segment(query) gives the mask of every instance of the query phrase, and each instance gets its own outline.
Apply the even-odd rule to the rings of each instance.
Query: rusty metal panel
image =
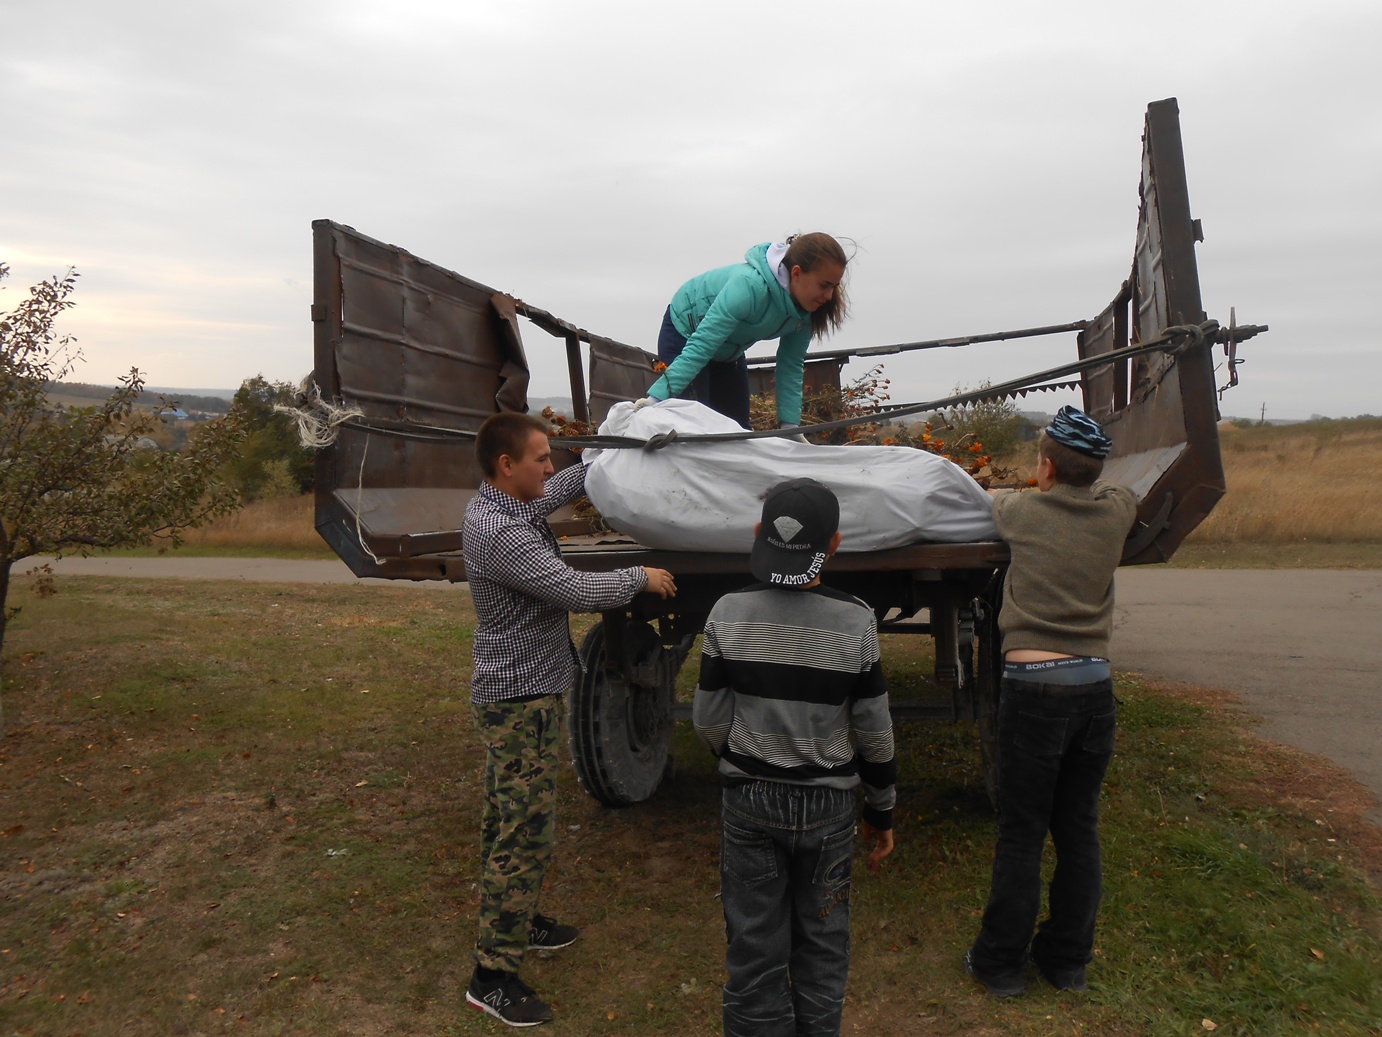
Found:
[[[1103,422],[1115,444],[1104,474],[1140,491],[1139,520],[1158,527],[1154,537],[1124,562],[1135,564],[1168,560],[1185,537],[1202,521],[1226,490],[1219,449],[1212,343],[1206,342],[1175,353],[1156,353],[1086,373],[1082,380],[1085,409]],[[1190,211],[1176,100],[1170,99],[1149,104],[1144,130],[1139,212],[1132,275],[1111,304],[1079,336],[1081,358],[1093,357],[1128,344],[1157,338],[1167,327],[1204,323],[1194,246],[1199,233]]]
[[[499,409],[526,409],[528,367],[511,301],[502,294],[333,222],[314,221],[315,381],[325,397],[339,407],[360,409],[364,415],[472,431]],[[465,505],[482,479],[468,441],[433,442],[375,435],[346,426],[330,449],[319,451],[316,484],[317,529],[358,575],[385,575],[382,568],[409,549],[409,538],[433,533],[456,545]]]
[[[821,359],[812,359],[809,355],[804,366],[803,395],[808,396],[820,392],[829,387],[839,388],[841,383],[840,373],[846,361],[846,357],[829,357]],[[773,361],[765,358],[756,358],[750,362],[749,370],[750,392],[755,395],[767,395],[775,392],[775,366]]]
[[[1109,353],[1128,345],[1128,325],[1127,314],[1131,293],[1130,281],[1124,283],[1119,293],[1106,309],[1083,328],[1077,338],[1079,354],[1082,359]],[[1115,412],[1126,406],[1128,397],[1128,362],[1111,362],[1107,367],[1091,369],[1082,375],[1085,411],[1101,422],[1107,422]]]
[[[603,422],[614,403],[642,398],[658,376],[654,368],[658,357],[642,349],[591,335],[590,344],[589,414],[591,423],[596,426]]]

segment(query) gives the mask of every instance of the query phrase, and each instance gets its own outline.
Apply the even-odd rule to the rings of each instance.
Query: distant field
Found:
[[[1285,545],[1311,543],[1382,543],[1382,487],[1375,475],[1382,463],[1382,417],[1347,420],[1313,422],[1290,426],[1225,427],[1221,432],[1221,447],[1227,476],[1228,494],[1190,539],[1196,545],[1250,543]]]

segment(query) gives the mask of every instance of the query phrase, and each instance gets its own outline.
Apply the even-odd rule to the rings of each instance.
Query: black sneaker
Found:
[[[579,929],[573,926],[562,924],[551,918],[538,914],[533,917],[528,936],[529,948],[541,950],[552,950],[566,947],[572,944],[579,935]]]
[[[515,973],[503,973],[495,980],[481,980],[477,974],[473,975],[466,993],[466,1002],[508,1025],[516,1027],[534,1026],[550,1021],[552,1017],[550,1009]]]
[[[972,956],[972,948],[965,953],[964,966],[966,973],[982,984],[994,998],[1006,998],[1020,996],[1025,993],[1025,984],[1020,972],[1009,976],[996,976],[983,973],[977,970],[973,963]]]

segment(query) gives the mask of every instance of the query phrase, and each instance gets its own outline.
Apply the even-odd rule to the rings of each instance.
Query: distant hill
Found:
[[[145,386],[136,402],[141,406],[156,407],[165,399],[177,405],[183,411],[225,414],[236,390],[200,389],[195,390]],[[49,383],[47,394],[50,401],[68,407],[90,407],[108,399],[115,390],[115,386],[65,382]]]
[[[543,409],[550,406],[557,413],[571,417],[574,410],[571,398],[565,397],[528,397],[529,412],[535,415],[540,414]]]
[[[199,388],[175,388],[152,386],[146,386],[145,391],[153,393],[182,398],[202,397],[219,398],[228,401],[232,400],[238,389]]]

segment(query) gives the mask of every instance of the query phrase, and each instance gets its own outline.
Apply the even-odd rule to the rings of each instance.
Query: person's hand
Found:
[[[633,403],[633,409],[635,412],[646,406],[653,405],[660,401],[657,400],[649,396],[639,399]]]
[[[643,567],[647,577],[646,592],[658,594],[663,599],[675,596],[676,591],[674,578],[671,573],[666,570],[648,567]]]
[[[862,824],[863,834],[866,842],[873,842],[873,847],[867,859],[867,866],[870,871],[875,873],[879,871],[881,863],[894,849],[894,838],[892,830],[877,830],[865,820]]]

